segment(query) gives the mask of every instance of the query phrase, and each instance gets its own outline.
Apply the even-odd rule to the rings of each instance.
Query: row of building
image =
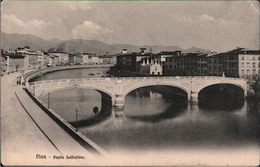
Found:
[[[55,66],[70,65],[93,64],[116,64],[115,69],[137,73],[143,75],[155,75],[178,76],[218,76],[237,77],[254,79],[259,77],[260,69],[260,50],[250,50],[243,48],[237,48],[231,51],[220,53],[213,52],[209,53],[203,53],[199,52],[193,53],[183,53],[180,51],[164,51],[154,54],[151,50],[147,52],[146,48],[140,48],[140,52],[134,52],[128,53],[126,48],[117,56],[105,55],[99,56],[95,54],[87,53],[78,53],[72,54],[54,51],[47,52],[39,51],[33,51],[27,46],[18,48],[15,50],[2,50],[1,55],[2,60],[1,63],[2,73],[7,73],[34,68],[42,68]]]
[[[23,47],[20,47],[15,50],[7,49],[9,50],[1,50],[1,68],[2,74],[5,73],[9,73],[11,72],[24,70],[34,68],[41,68],[59,66],[68,65],[72,65],[95,64],[116,64],[116,58],[115,56],[105,55],[98,55],[90,53],[78,53],[72,54],[61,52],[53,51],[49,52],[37,51],[33,51],[27,46]]]
[[[141,48],[140,52],[128,53],[126,49],[117,57],[117,63],[116,68],[120,70],[132,71],[138,73],[142,75],[156,75],[185,76],[183,75],[192,76],[221,76],[247,78],[251,79],[255,79],[259,76],[260,70],[260,50],[250,50],[243,48],[237,48],[231,51],[226,52],[217,54],[216,52],[206,53],[197,52],[195,53],[182,53],[181,51],[167,52],[162,52],[155,54],[151,52],[147,52],[145,48]]]

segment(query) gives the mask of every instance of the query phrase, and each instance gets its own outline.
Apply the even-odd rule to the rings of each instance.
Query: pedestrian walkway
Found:
[[[21,85],[17,85],[16,80],[20,73],[12,73],[12,74],[1,77],[1,163],[4,165],[57,165],[98,165],[98,162],[101,157],[97,157],[89,152],[83,147],[66,132],[44,112],[41,109],[27,94],[23,89]],[[66,156],[72,156],[70,155],[83,157],[86,159],[66,159]],[[64,157],[64,159],[53,159],[54,155],[61,158]]]

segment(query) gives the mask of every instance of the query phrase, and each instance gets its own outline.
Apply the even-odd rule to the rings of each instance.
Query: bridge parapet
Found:
[[[198,101],[198,93],[204,88],[211,85],[218,84],[232,84],[240,87],[244,90],[244,94],[246,97],[247,84],[245,79],[238,78],[220,77],[205,76],[201,77],[137,77],[103,78],[80,78],[70,79],[48,80],[29,83],[28,86],[35,96],[40,96],[49,92],[63,89],[78,88],[89,88],[98,90],[108,94],[112,99],[114,105],[120,106],[124,106],[124,101],[125,97],[129,92],[138,88],[148,86],[161,85],[177,87],[183,90],[187,93],[188,99],[189,101],[196,102]]]
[[[176,76],[178,77],[123,77],[117,78],[115,79],[119,79],[121,80],[130,82],[131,81],[135,82],[139,82],[143,80],[146,81],[163,80],[192,80],[190,79],[197,80],[221,80],[219,79],[226,80],[237,80],[242,81],[240,80],[246,81],[246,79],[240,78],[234,78],[224,77],[208,76],[202,76],[190,77],[192,76],[188,77],[180,77]]]
[[[184,80],[185,81],[190,80],[188,81],[195,80],[199,80],[197,81],[204,80],[212,80],[235,81],[246,81],[245,79],[237,78],[218,77],[210,77],[204,76],[206,77],[132,77],[114,78],[83,78],[67,79],[51,80],[39,81],[35,82],[31,82],[31,84],[40,85],[38,84],[55,83],[64,83],[64,82],[68,83],[75,82],[94,83],[115,83],[119,80],[122,80],[122,82],[141,82],[148,81],[146,82],[161,81],[180,81]]]

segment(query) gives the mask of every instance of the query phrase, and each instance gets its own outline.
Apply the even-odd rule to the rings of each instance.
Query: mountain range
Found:
[[[71,53],[82,52],[87,53],[104,54],[108,52],[110,54],[116,54],[120,53],[123,49],[127,49],[129,53],[130,52],[139,52],[141,48],[147,48],[148,51],[152,50],[153,53],[157,53],[161,51],[171,51],[180,50],[187,53],[192,52],[209,52],[209,50],[193,47],[186,49],[176,46],[171,46],[151,45],[147,45],[139,46],[127,44],[107,44],[103,42],[99,41],[91,40],[78,39],[66,40],[65,41],[55,38],[47,40],[41,38],[30,34],[22,34],[14,33],[12,34],[1,32],[1,48],[8,49],[15,49],[19,47],[28,46],[33,50],[39,50],[48,51],[49,49],[64,52]]]

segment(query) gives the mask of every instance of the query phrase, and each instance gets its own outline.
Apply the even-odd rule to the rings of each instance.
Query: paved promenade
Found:
[[[98,157],[89,152],[76,141],[55,122],[39,108],[25,92],[20,85],[16,85],[16,77],[21,74],[17,73],[13,73],[8,75],[1,77],[1,163],[4,165],[67,165],[97,165],[102,163],[100,156]],[[67,155],[82,156],[86,159],[66,159]],[[54,156],[60,157],[65,159],[55,159]]]

